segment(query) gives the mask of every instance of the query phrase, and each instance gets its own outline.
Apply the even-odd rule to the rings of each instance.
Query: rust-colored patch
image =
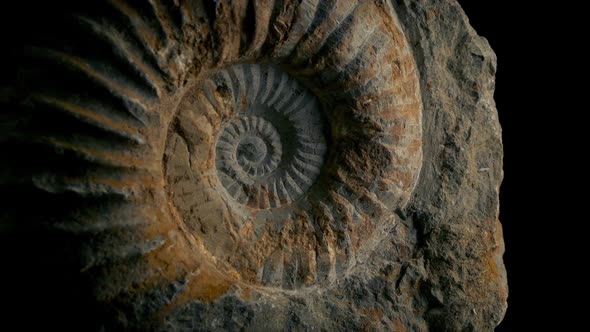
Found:
[[[503,254],[504,248],[502,241],[503,237],[502,230],[502,226],[499,220],[495,220],[495,227],[494,238],[493,240],[495,244],[495,249],[491,252],[487,258],[488,273],[490,277],[490,281],[497,283],[499,287],[497,287],[499,293],[498,295],[505,301],[508,295],[507,289],[503,286],[503,277],[504,273],[501,258]]]
[[[397,332],[407,332],[408,330],[407,326],[403,323],[402,319],[398,317],[393,322],[394,330],[392,331]]]
[[[213,266],[208,268],[202,268],[190,279],[186,291],[179,298],[178,302],[185,302],[189,300],[199,300],[205,302],[209,302],[215,300],[225,294],[236,281],[218,271]]]
[[[493,276],[493,279],[496,279],[499,275],[499,273],[496,261],[495,252],[493,252],[488,256],[487,261],[488,269],[489,273]]]
[[[244,301],[249,301],[251,297],[251,288],[247,287],[243,288],[241,293],[240,294],[240,298]]]
[[[364,317],[363,322],[361,326],[361,331],[371,331],[375,329],[375,328],[374,324],[377,322],[381,321],[381,320],[383,316],[383,312],[379,309],[374,307],[369,307],[371,308],[366,308],[361,310],[361,312]]]
[[[158,313],[157,316],[164,317],[176,308],[180,307],[191,301],[195,301],[210,302],[215,300],[226,294],[237,281],[238,280],[233,279],[231,274],[224,274],[212,266],[204,265],[195,272],[190,278],[184,291]]]

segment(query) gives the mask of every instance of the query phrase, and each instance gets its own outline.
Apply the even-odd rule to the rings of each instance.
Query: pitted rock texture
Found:
[[[75,327],[85,330],[290,330],[487,331],[498,324],[504,312],[507,293],[502,259],[503,245],[498,215],[498,190],[502,175],[500,130],[493,100],[495,57],[484,38],[476,36],[455,0],[309,0],[297,1],[114,0],[88,3],[73,2],[38,23],[38,33],[26,37],[17,52],[18,79],[2,93],[4,113],[0,143],[11,158],[0,167],[0,186],[16,193],[2,205],[3,230],[15,241],[39,246],[21,273],[29,277],[38,269],[56,276],[29,283],[41,300],[54,298],[43,294],[63,290],[63,299],[85,319]],[[38,209],[29,209],[31,200],[37,200]]]

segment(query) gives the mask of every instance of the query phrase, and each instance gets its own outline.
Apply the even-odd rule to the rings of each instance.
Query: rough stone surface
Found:
[[[81,312],[93,313],[80,325],[88,329],[122,330],[283,330],[492,331],[505,312],[507,292],[501,226],[498,220],[498,191],[502,176],[502,141],[493,95],[496,58],[486,40],[476,35],[455,0],[151,1],[114,0],[66,7],[59,22],[33,36],[19,54],[19,77],[10,89],[3,89],[1,101],[5,106],[0,142],[11,159],[0,168],[0,186],[16,194],[2,204],[2,231],[17,239],[36,236],[39,249],[30,260],[51,271],[45,281],[34,282],[39,289],[53,288]],[[35,199],[40,209],[26,208]]]

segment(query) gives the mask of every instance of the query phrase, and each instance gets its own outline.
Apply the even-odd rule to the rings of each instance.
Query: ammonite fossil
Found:
[[[282,1],[149,1],[115,0],[70,5],[59,17],[60,24],[50,25],[29,41],[23,53],[21,90],[7,101],[22,111],[17,131],[6,131],[6,139],[44,160],[44,166],[32,162],[11,175],[19,183],[51,197],[55,210],[43,225],[68,238],[68,260],[90,284],[93,300],[113,311],[114,326],[155,326],[185,312],[204,310],[200,304],[238,297],[246,309],[272,298],[278,308],[287,306],[297,292],[323,294],[353,275],[399,220],[399,215],[412,194],[422,163],[422,106],[415,61],[390,2],[377,0],[357,1],[324,0]]]

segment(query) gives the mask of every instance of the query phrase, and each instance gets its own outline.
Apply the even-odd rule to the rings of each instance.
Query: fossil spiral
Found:
[[[314,97],[286,74],[278,71],[272,67],[262,68],[257,65],[231,67],[230,74],[225,71],[221,77],[235,77],[233,84],[227,83],[236,88],[234,100],[241,95],[248,108],[236,113],[245,115],[228,122],[220,134],[216,145],[217,167],[221,181],[225,187],[238,202],[263,209],[291,203],[306,192],[319,174],[323,163],[326,146],[322,131],[323,126],[318,103]],[[246,75],[251,82],[248,87],[241,87],[240,83],[246,80]]]
[[[25,49],[27,93],[10,101],[31,116],[5,135],[39,156],[52,156],[51,166],[22,168],[23,183],[53,196],[64,197],[60,217],[51,218],[51,227],[72,235],[76,242],[80,272],[92,279],[97,302],[141,306],[154,289],[168,289],[174,294],[140,312],[150,317],[163,308],[173,311],[192,301],[212,301],[240,286],[263,294],[309,287],[327,288],[353,272],[363,253],[372,250],[395,220],[395,210],[404,206],[410,197],[422,164],[421,100],[413,57],[390,7],[380,1],[139,1],[113,0],[68,8],[62,25],[50,28]],[[70,195],[81,204],[68,204]],[[57,82],[46,77],[61,77]]]

